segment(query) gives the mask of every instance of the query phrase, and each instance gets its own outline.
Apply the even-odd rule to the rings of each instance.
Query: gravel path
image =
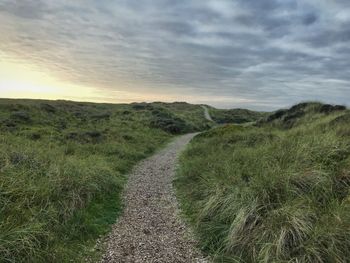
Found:
[[[204,115],[207,120],[214,122],[209,113],[209,111],[207,107],[206,106],[202,106],[202,107],[204,111]]]
[[[179,153],[194,136],[196,134],[188,134],[177,139],[157,154],[141,162],[130,176],[124,194],[125,209],[123,214],[114,226],[112,231],[106,239],[106,244],[107,250],[101,262],[130,262],[134,263],[141,262],[163,263],[170,262],[207,262],[195,248],[196,244],[191,233],[179,216],[178,204],[176,200],[172,183],[175,173],[176,160]]]

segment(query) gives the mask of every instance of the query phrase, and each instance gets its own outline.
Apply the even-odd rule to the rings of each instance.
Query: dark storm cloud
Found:
[[[186,0],[176,1],[164,0],[74,1],[62,0],[12,1],[0,0],[1,43],[0,47],[3,52],[17,55],[30,61],[49,68],[59,76],[75,83],[93,85],[106,90],[130,91],[139,93],[180,94],[188,96],[194,102],[202,102],[224,107],[242,106],[263,109],[271,109],[304,100],[322,100],[335,103],[347,103],[350,97],[350,51],[350,6],[348,1],[307,0],[303,1],[289,0],[205,0]]]

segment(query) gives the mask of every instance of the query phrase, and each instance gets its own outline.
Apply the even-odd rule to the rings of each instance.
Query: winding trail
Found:
[[[204,111],[204,115],[206,119],[212,122],[214,122],[209,113],[209,111],[207,107],[202,105],[202,107]]]
[[[125,211],[113,228],[105,242],[107,250],[101,262],[105,263],[110,262],[127,262],[138,263],[157,262],[161,263],[172,262],[207,262],[196,248],[196,243],[191,232],[184,223],[179,215],[179,210],[172,183],[174,178],[177,159],[179,152],[184,149],[186,145],[196,134],[188,134],[178,138],[170,144],[164,149],[153,156],[141,162],[130,176],[124,194]]]

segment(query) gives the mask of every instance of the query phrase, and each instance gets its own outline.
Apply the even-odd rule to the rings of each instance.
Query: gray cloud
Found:
[[[144,0],[134,1],[126,0],[108,1],[28,0],[22,1],[0,0],[0,50],[17,56],[48,69],[60,78],[79,84],[99,87],[102,91],[125,91],[143,94],[148,93],[188,96],[192,102],[208,103],[220,107],[246,107],[258,109],[274,109],[304,100],[321,100],[334,103],[347,103],[350,97],[350,30],[350,5],[347,1],[307,0],[303,1],[289,0],[266,0],[262,1],[248,0],[178,0]]]

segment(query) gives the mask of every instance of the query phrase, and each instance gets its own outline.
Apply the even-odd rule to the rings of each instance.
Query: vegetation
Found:
[[[341,106],[326,105],[318,103],[301,103],[288,110],[277,111],[254,126],[245,127],[233,125],[226,125],[198,135],[181,158],[181,163],[176,184],[184,212],[194,227],[201,241],[202,248],[214,257],[215,262],[349,262],[350,255],[350,112]]]
[[[173,134],[186,133],[208,129],[212,126],[212,123],[204,119],[203,114],[203,109],[199,106],[190,104],[183,102],[167,103],[157,102],[152,104],[140,103],[134,103],[133,108],[137,110],[148,110],[151,114],[150,121],[151,127],[155,128],[159,128],[165,131]]]
[[[126,180],[125,175],[136,162],[152,153],[176,134],[199,130],[207,127],[203,115],[199,115],[200,107],[183,104],[144,104],[121,105],[78,103],[64,101],[0,100],[0,262],[81,262],[88,256],[94,257],[96,253],[93,248],[97,238],[107,232],[110,226],[115,220],[121,208],[119,194]]]
[[[231,123],[240,124],[246,123],[255,122],[268,115],[267,113],[248,110],[246,109],[232,109],[226,110],[209,107],[209,112],[212,118],[216,123],[223,124]]]

